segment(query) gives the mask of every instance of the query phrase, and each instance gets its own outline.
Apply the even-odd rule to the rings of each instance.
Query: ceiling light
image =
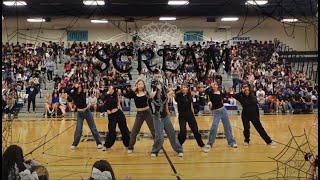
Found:
[[[24,1],[3,1],[3,4],[7,6],[24,6],[28,4]]]
[[[237,21],[240,19],[237,17],[225,17],[221,18],[221,21]]]
[[[268,3],[268,1],[266,0],[248,0],[248,2],[247,0],[245,4],[248,5],[264,5]]]
[[[168,5],[188,5],[189,3],[189,1],[187,0],[169,0],[168,3]]]
[[[90,20],[92,24],[93,23],[108,23],[108,20],[104,19],[100,19],[102,20]]]
[[[161,21],[165,21],[176,20],[176,17],[160,17],[159,20]]]
[[[286,18],[285,18],[280,21],[282,22],[297,22],[298,20],[299,19]]]
[[[30,18],[26,20],[29,22],[45,22],[45,19],[39,18]]]
[[[83,3],[85,5],[105,5],[105,1],[103,0],[84,0]]]

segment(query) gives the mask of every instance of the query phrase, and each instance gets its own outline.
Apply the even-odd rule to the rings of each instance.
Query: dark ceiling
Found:
[[[82,0],[26,0],[28,5],[24,7],[8,7],[3,5],[2,14],[5,16],[40,16],[44,17],[61,16],[81,16],[85,17],[98,16],[149,16],[156,17],[165,15],[184,16],[190,17],[191,16],[217,16],[244,15],[247,11],[248,16],[256,16],[262,13],[271,15],[275,17],[302,17],[315,16],[317,9],[317,0],[270,0],[266,6],[256,7],[251,6],[247,8],[245,4],[245,0],[191,0],[188,6],[167,6],[167,0],[105,0],[106,4],[105,6],[91,6],[91,7],[83,5]]]

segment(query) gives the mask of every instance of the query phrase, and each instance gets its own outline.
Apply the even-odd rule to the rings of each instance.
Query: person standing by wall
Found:
[[[36,101],[35,103],[37,92],[38,94],[38,90],[35,86],[33,82],[31,82],[29,87],[26,88],[26,94],[28,94],[28,111],[30,114],[30,106],[32,102],[32,106],[33,112],[35,112],[36,104],[35,105]]]
[[[49,82],[53,80],[53,75],[55,64],[51,58],[50,56],[47,60],[46,65],[45,63],[47,72],[47,77]]]

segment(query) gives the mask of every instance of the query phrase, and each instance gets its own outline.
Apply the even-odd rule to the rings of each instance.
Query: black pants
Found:
[[[51,81],[53,78],[53,71],[49,71],[48,69],[47,74],[48,81]]]
[[[182,146],[186,139],[186,133],[187,133],[186,128],[186,124],[187,122],[197,142],[198,146],[202,147],[205,145],[202,140],[201,135],[199,132],[198,127],[194,114],[191,112],[179,112],[179,115],[178,120],[179,118],[180,131],[178,135],[178,140]]]
[[[108,116],[109,123],[108,124],[108,134],[106,137],[104,146],[107,148],[108,148],[112,147],[115,142],[116,138],[116,126],[118,122],[118,126],[122,135],[122,140],[125,147],[128,147],[129,145],[130,137],[129,133],[129,129],[128,129],[125,116],[121,110],[118,110],[118,111],[109,115]]]
[[[28,98],[28,113],[30,110],[30,105],[32,102],[33,110],[34,112],[36,107],[35,106],[35,97],[33,98]]]
[[[251,121],[253,125],[259,134],[267,144],[271,143],[272,141],[263,127],[260,121],[259,114],[256,112],[245,112],[247,113],[242,112],[242,116],[241,114],[244,129],[243,132],[243,134],[245,138],[245,142],[249,143],[250,139],[250,121]]]

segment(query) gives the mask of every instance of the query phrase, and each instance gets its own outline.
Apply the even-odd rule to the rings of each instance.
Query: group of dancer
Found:
[[[178,118],[180,127],[180,131],[177,138],[173,126],[170,120],[168,104],[167,88],[159,81],[155,84],[150,93],[146,89],[146,85],[144,81],[140,79],[136,81],[134,88],[123,89],[123,93],[126,98],[134,99],[137,111],[133,127],[130,134],[124,113],[122,112],[117,93],[117,89],[111,85],[103,98],[108,117],[108,131],[104,145],[102,143],[89,107],[91,105],[86,103],[86,95],[81,83],[76,83],[68,94],[73,101],[77,109],[77,124],[71,149],[75,150],[79,144],[82,133],[83,121],[86,120],[98,147],[97,148],[105,151],[110,149],[114,145],[116,138],[116,125],[118,124],[122,137],[123,144],[127,149],[129,153],[133,153],[136,138],[145,120],[154,140],[151,152],[151,157],[156,157],[162,149],[164,141],[164,130],[172,147],[179,157],[183,157],[183,148],[182,146],[186,139],[187,132],[186,127],[187,122],[196,140],[198,145],[203,152],[208,153],[214,144],[217,133],[218,125],[221,118],[228,145],[233,148],[237,148],[238,146],[232,132],[232,127],[226,109],[223,104],[223,98],[218,88],[218,82],[213,82],[204,90],[209,97],[210,102],[208,103],[213,112],[213,120],[207,144],[203,142],[194,114],[192,96],[189,88],[187,84],[182,84],[180,88],[176,90],[174,97],[178,107]],[[243,124],[244,145],[248,147],[250,140],[250,120],[267,145],[275,145],[263,127],[260,121],[259,112],[257,99],[251,91],[249,85],[243,85],[240,93],[235,94],[234,98],[240,102],[243,108],[241,116]]]

